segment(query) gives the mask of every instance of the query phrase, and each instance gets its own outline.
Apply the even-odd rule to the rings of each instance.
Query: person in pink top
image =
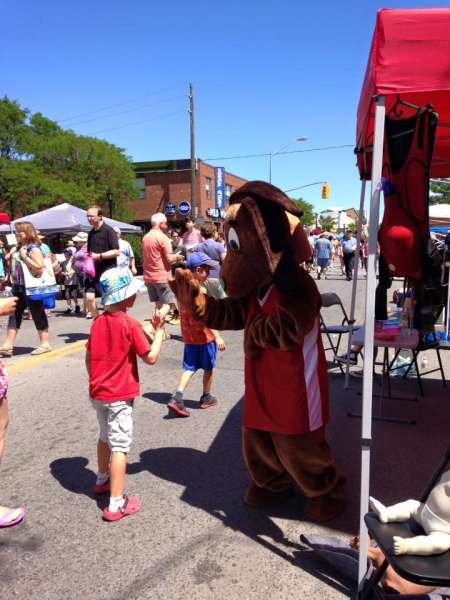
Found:
[[[171,266],[184,260],[182,255],[173,253],[171,242],[165,233],[167,230],[167,219],[163,213],[156,213],[151,217],[152,229],[143,237],[143,264],[144,280],[147,288],[150,301],[156,303],[156,308],[163,317],[166,317],[170,310],[171,305],[176,308],[176,299],[174,294],[168,284],[168,280],[172,278]]]
[[[204,241],[204,239],[201,233],[195,226],[195,221],[190,217],[186,222],[186,232],[183,234],[182,239],[183,245],[191,247]]]

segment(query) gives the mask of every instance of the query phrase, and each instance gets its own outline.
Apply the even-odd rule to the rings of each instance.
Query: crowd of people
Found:
[[[25,273],[29,272],[38,280],[48,268],[63,283],[67,314],[84,312],[87,318],[93,318],[86,354],[90,398],[96,412],[99,425],[98,453],[98,472],[94,490],[96,494],[110,494],[110,502],[103,512],[105,521],[115,521],[139,511],[140,499],[124,495],[127,458],[132,440],[132,415],[134,398],[140,395],[137,356],[151,366],[159,359],[162,342],[170,336],[165,329],[165,322],[180,323],[184,344],[182,371],[179,382],[167,406],[170,416],[187,418],[191,415],[184,405],[183,395],[193,375],[199,370],[203,370],[203,388],[198,407],[205,409],[215,406],[218,401],[212,392],[213,376],[218,351],[226,350],[219,331],[210,329],[201,321],[195,320],[179,303],[169,284],[175,268],[181,265],[190,270],[204,293],[220,298],[226,296],[220,284],[220,266],[226,251],[213,224],[204,224],[199,231],[193,220],[188,220],[183,236],[176,230],[169,231],[166,216],[159,212],[151,217],[152,229],[143,237],[143,280],[133,276],[137,274],[134,253],[129,243],[122,239],[120,230],[112,228],[104,222],[100,206],[91,206],[87,212],[87,217],[92,227],[89,233],[79,232],[68,241],[60,261],[43,241],[43,237],[28,221],[16,225],[17,243],[8,250],[0,247],[0,259],[3,269],[3,288],[11,286],[9,297],[0,298],[0,315],[9,315],[6,339],[0,349],[0,355],[7,358],[13,355],[15,341],[25,310],[29,311],[39,336],[39,345],[31,354],[42,354],[50,351],[46,298],[30,295]],[[152,332],[126,313],[136,301],[136,295],[144,284],[155,309],[151,320]],[[8,420],[8,378],[4,365],[0,363],[0,460],[3,454]],[[11,508],[0,505],[0,528],[19,524],[25,516],[24,508]],[[96,304],[100,296],[101,308]]]
[[[359,256],[356,256],[356,251],[357,241],[352,229],[347,229],[340,238],[329,232],[317,233],[311,232],[309,235],[309,241],[311,249],[311,257],[306,263],[306,267],[309,272],[316,271],[318,280],[327,278],[327,272],[331,269],[335,269],[348,281],[352,281],[354,275],[355,261],[359,259],[362,269],[367,273],[368,241],[363,235],[360,244]]]

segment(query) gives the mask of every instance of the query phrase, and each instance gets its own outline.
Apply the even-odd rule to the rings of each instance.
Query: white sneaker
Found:
[[[91,313],[89,312],[87,312],[86,315],[86,319],[91,319],[93,318]]]

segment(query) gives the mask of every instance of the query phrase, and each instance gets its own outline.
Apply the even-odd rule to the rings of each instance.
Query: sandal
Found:
[[[50,345],[40,345],[30,353],[32,354],[30,355],[39,355],[50,352],[52,350]]]
[[[109,479],[102,484],[98,484],[96,483],[94,487],[94,492],[96,495],[100,495],[111,492],[110,491],[110,479]]]
[[[110,511],[108,507],[103,510],[103,519],[110,522],[119,520],[126,516],[135,514],[139,512],[141,505],[139,498],[131,496],[124,496],[125,500],[124,505],[117,511]]]
[[[13,348],[4,346],[0,347],[0,356],[5,357],[11,357],[13,354]]]
[[[24,508],[16,508],[0,507],[0,528],[4,528],[13,526],[20,523],[24,519],[26,512]]]

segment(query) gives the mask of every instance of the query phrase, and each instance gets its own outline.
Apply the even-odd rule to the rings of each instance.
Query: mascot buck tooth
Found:
[[[329,418],[327,369],[319,327],[320,295],[312,279],[300,265],[312,253],[299,218],[303,213],[281,190],[265,182],[254,181],[247,183],[231,195],[225,228],[228,251],[220,272],[228,298],[216,300],[203,294],[189,271],[177,269],[175,279],[171,284],[180,302],[194,317],[204,320],[208,327],[220,330],[244,330],[245,368],[245,386],[243,440],[244,458],[252,481],[243,500],[250,506],[262,508],[292,496],[296,483],[308,501],[306,516],[321,521],[330,520],[343,510],[345,479],[337,470],[325,437],[324,428]]]

